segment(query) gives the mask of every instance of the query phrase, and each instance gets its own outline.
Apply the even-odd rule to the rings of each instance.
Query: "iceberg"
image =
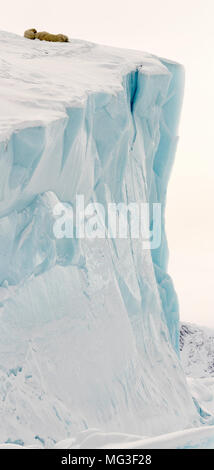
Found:
[[[189,391],[179,357],[179,318],[177,297],[167,269],[168,252],[164,224],[164,214],[167,184],[177,145],[177,131],[184,86],[184,70],[180,65],[144,52],[112,48],[74,39],[67,44],[55,44],[29,40],[1,31],[0,120],[0,339],[0,442],[21,445],[39,444],[49,446],[95,427],[105,433],[124,433],[142,436],[155,436],[200,425],[200,419]],[[161,245],[153,249],[142,249],[142,239],[55,237],[53,229],[57,204],[74,207],[76,195],[84,196],[85,204],[98,203],[105,207],[112,203],[161,203]]]

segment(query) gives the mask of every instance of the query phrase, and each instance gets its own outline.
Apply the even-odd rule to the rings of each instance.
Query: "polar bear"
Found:
[[[24,37],[30,39],[38,39],[42,41],[57,42],[69,42],[69,40],[67,36],[62,34],[56,34],[58,35],[52,34],[51,34],[45,31],[39,32],[34,28],[30,29],[29,29],[24,32]]]
[[[35,34],[37,33],[36,29],[32,28],[33,29],[29,29],[24,32],[24,37],[28,38],[29,39],[35,39]]]

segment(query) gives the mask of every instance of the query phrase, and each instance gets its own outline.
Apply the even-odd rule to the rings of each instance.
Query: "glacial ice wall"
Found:
[[[164,227],[164,211],[167,183],[177,144],[177,129],[183,90],[183,70],[180,65],[140,52],[115,49],[75,40],[67,44],[45,44],[2,32],[0,36],[2,55],[1,61],[0,164],[0,441],[30,444],[36,440],[47,446],[87,428],[97,428],[105,432],[124,432],[150,436],[197,424],[198,419],[177,353],[179,333],[177,300],[171,279],[167,273],[167,245]],[[53,232],[54,208],[59,201],[74,205],[76,194],[84,195],[86,202],[100,202],[106,207],[109,202],[162,202],[162,241],[159,249],[143,251],[141,239],[82,239],[68,238],[56,239]]]

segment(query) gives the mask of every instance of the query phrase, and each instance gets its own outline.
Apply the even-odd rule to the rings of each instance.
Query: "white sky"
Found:
[[[80,38],[111,45],[148,51],[183,63],[186,70],[186,84],[180,131],[180,139],[169,186],[166,219],[170,256],[169,271],[173,278],[179,296],[181,320],[214,326],[214,222],[213,218],[214,194],[214,154],[213,150],[214,106],[214,0],[59,0],[5,0],[1,6],[0,29],[23,34],[24,30],[33,27],[39,30],[47,30],[51,32],[65,32],[71,37]]]

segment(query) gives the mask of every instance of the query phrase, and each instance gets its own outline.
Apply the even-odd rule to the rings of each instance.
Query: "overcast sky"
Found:
[[[214,125],[214,25],[214,0],[129,0],[36,0],[6,0],[1,6],[0,29],[22,34],[24,30],[33,27],[39,30],[67,33],[69,36],[117,46],[145,50],[183,63],[186,70],[186,84],[184,102],[179,132],[180,136],[176,158],[169,186],[166,221],[170,253],[169,271],[173,278],[180,302],[180,315],[182,320],[214,326],[214,246],[214,222],[213,218],[214,194],[214,147],[213,143]]]

